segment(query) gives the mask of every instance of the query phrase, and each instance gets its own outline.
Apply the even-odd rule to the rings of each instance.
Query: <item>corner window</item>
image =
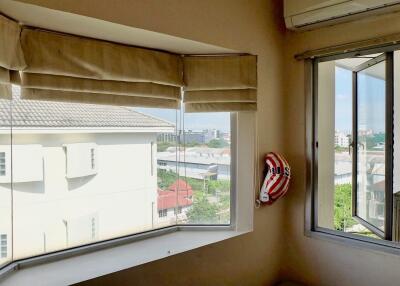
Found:
[[[23,99],[20,98],[20,89],[14,86],[12,104],[5,106],[12,109],[12,121],[8,108],[0,109],[2,118],[9,116],[9,121],[4,121],[1,128],[8,131],[1,139],[5,142],[0,147],[0,187],[5,200],[10,202],[3,210],[6,219],[0,220],[1,242],[1,262],[4,266],[11,258],[21,260],[28,258],[125,236],[130,236],[164,228],[211,225],[231,228],[231,202],[233,194],[231,190],[231,112],[185,113],[183,109],[146,108]],[[12,134],[12,141],[5,140]],[[11,240],[13,247],[7,248]]]
[[[373,53],[359,52],[349,56],[339,56],[316,59],[313,64],[314,84],[313,109],[313,122],[311,154],[313,159],[312,186],[314,196],[313,205],[312,230],[327,232],[333,231],[337,234],[372,238],[382,241],[399,241],[398,233],[400,228],[398,207],[399,203],[400,179],[398,175],[400,145],[398,112],[400,112],[400,55],[398,51],[386,51]]]

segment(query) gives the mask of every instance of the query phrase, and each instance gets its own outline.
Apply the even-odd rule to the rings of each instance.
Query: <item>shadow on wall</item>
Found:
[[[79,188],[91,181],[95,176],[96,175],[90,175],[88,176],[76,178],[70,178],[66,181],[68,181],[68,190],[70,191],[74,191],[74,190]]]
[[[29,193],[33,193],[42,194],[45,192],[44,183],[43,181],[38,181],[34,182],[22,182],[14,183],[12,189],[14,190],[13,191]],[[3,185],[7,185],[11,188],[10,184],[0,184]]]
[[[282,281],[284,282],[280,282],[276,284],[274,285],[276,286],[307,286],[307,285],[291,281]]]

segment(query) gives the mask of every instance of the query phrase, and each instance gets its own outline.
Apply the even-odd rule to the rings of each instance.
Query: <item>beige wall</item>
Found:
[[[312,285],[338,285],[342,286],[355,285],[398,285],[400,280],[400,258],[396,256],[343,245],[326,241],[308,238],[303,235],[304,223],[305,177],[305,117],[304,78],[304,63],[293,59],[294,54],[307,50],[394,33],[400,32],[400,14],[394,14],[371,19],[324,28],[310,32],[294,33],[287,33],[285,43],[286,49],[285,62],[285,68],[288,75],[285,79],[286,83],[285,97],[286,131],[286,153],[292,165],[294,177],[292,188],[285,200],[285,214],[283,219],[285,223],[285,251],[282,258],[285,262],[282,266],[281,276],[302,281]]]
[[[96,279],[81,285],[209,285],[239,285],[270,285],[275,281],[282,278],[298,280],[314,285],[393,285],[400,280],[400,259],[396,256],[365,250],[325,241],[308,238],[303,235],[305,187],[305,130],[304,65],[293,58],[294,54],[307,50],[388,34],[400,31],[400,15],[387,16],[300,33],[285,32],[283,28],[281,1],[276,0],[163,0],[113,0],[110,8],[110,0],[82,0],[78,1],[26,0],[25,1],[123,24],[247,52],[258,54],[259,102],[258,125],[259,136],[258,143],[260,162],[262,154],[271,150],[284,151],[293,169],[293,184],[286,198],[273,205],[255,211],[255,229],[252,233],[182,254]]]
[[[284,27],[282,15],[281,1],[253,0],[135,0],[82,0],[78,1],[64,0],[30,0],[25,2],[38,4],[53,8],[99,18],[105,20],[212,44],[258,55],[258,80],[259,108],[258,119],[259,137],[258,141],[260,162],[262,155],[268,151],[283,151],[282,129],[283,87],[283,39]],[[90,281],[84,285],[238,285],[270,285],[276,280],[279,269],[279,256],[281,243],[280,230],[281,216],[285,202],[281,201],[272,206],[260,209],[255,211],[254,232],[232,239],[179,255]]]

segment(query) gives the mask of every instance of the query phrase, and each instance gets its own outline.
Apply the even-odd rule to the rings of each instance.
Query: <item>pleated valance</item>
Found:
[[[25,68],[25,64],[24,57],[20,43],[20,35],[21,29],[18,23],[0,15],[0,98],[11,98],[10,76],[9,71],[12,70],[20,70]]]
[[[21,73],[22,98],[26,97],[39,99],[42,94],[44,99],[50,99],[52,93],[55,100],[82,102],[123,105],[136,105],[177,108],[180,101],[180,88],[183,84],[181,56],[174,54],[91,39],[28,28],[23,28],[21,35],[21,43],[27,66]],[[108,96],[110,100],[104,100]],[[88,92],[88,96],[83,95]],[[176,104],[171,104],[172,100]],[[74,97],[73,92],[77,93]]]
[[[257,110],[257,94],[256,57],[247,55],[209,56],[190,56],[131,46],[28,27],[21,27],[15,22],[0,15],[0,93],[9,95],[9,86],[10,82],[21,86],[21,99],[65,101],[86,103],[152,107],[159,108],[178,108],[183,100],[187,112]]]
[[[232,111],[257,110],[257,95],[256,91],[257,85],[257,78],[256,57],[248,55],[240,56],[186,56],[183,58],[184,64],[184,68],[185,94],[184,92],[185,111],[190,112],[213,111]]]

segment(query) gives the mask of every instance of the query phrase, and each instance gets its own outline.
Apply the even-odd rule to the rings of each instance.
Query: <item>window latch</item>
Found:
[[[351,155],[351,151],[354,146],[354,142],[352,141],[351,141],[348,146],[348,151],[349,155]]]

